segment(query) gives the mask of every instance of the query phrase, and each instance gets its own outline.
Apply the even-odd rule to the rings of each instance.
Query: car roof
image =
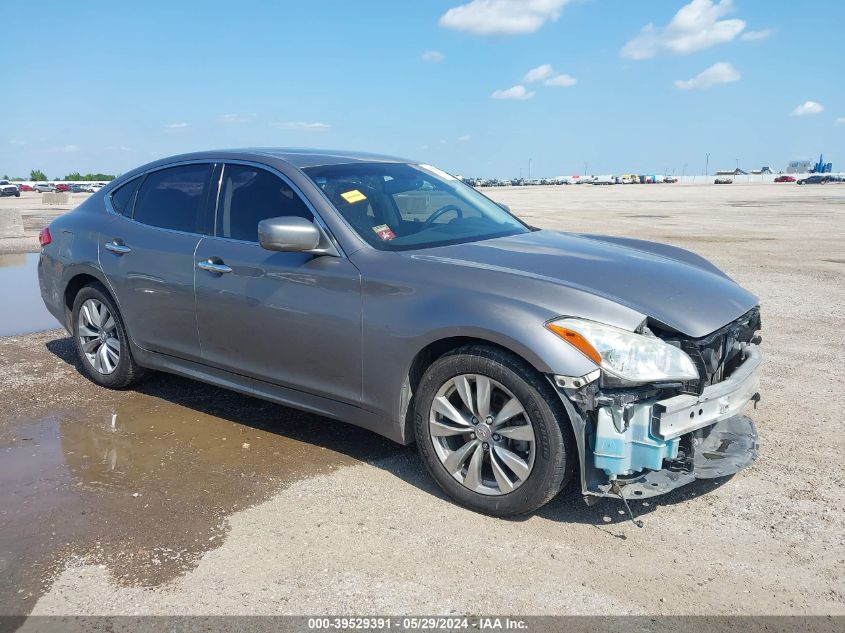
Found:
[[[282,159],[300,168],[329,165],[368,162],[399,162],[403,163],[412,162],[406,159],[389,155],[364,152],[332,150],[322,150],[287,148],[259,148],[244,151],[257,153]]]
[[[363,152],[336,150],[323,150],[300,148],[265,148],[257,147],[201,151],[165,157],[138,167],[121,175],[109,184],[116,188],[147,170],[165,167],[170,164],[188,161],[210,161],[243,160],[271,164],[275,162],[281,164],[285,163],[300,169],[320,166],[375,162],[390,163],[410,163],[414,164],[418,162],[394,156]]]
[[[272,158],[285,161],[299,168],[355,163],[389,162],[394,163],[406,163],[415,162],[403,158],[382,154],[355,151],[335,150],[324,150],[301,148],[240,148],[198,152],[184,155],[169,157],[161,162],[174,162],[180,160],[231,158],[237,157],[244,160]]]

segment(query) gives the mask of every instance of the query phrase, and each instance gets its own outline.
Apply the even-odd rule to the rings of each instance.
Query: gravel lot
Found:
[[[496,520],[450,504],[427,477],[413,449],[394,446],[369,433],[180,379],[159,375],[136,391],[115,393],[97,389],[76,373],[70,343],[62,330],[0,339],[0,520],[0,613],[75,614],[325,614],[350,613],[671,614],[845,614],[845,499],[842,470],[845,336],[845,186],[754,185],[669,185],[502,188],[485,190],[534,225],[578,232],[618,234],[673,243],[705,255],[762,298],[765,364],[760,407],[753,414],[761,436],[761,458],[750,468],[725,483],[700,482],[661,498],[632,504],[646,526],[635,528],[612,499],[587,508],[576,491],[565,491],[542,510],[518,520]]]
[[[0,254],[35,252],[39,249],[37,236],[39,231],[54,217],[71,209],[91,195],[86,193],[71,194],[72,204],[66,205],[47,205],[42,203],[42,194],[34,192],[21,192],[21,197],[0,197],[0,215],[15,210],[20,212],[25,234],[24,237],[4,238],[0,234]]]

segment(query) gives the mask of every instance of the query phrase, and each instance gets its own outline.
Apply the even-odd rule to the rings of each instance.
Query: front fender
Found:
[[[390,436],[402,436],[403,414],[409,402],[409,373],[419,353],[433,343],[447,339],[462,338],[488,342],[508,350],[521,357],[541,373],[582,377],[598,368],[591,360],[544,327],[546,321],[561,315],[541,301],[532,301],[498,292],[494,283],[487,287],[470,289],[465,281],[453,277],[446,283],[438,280],[438,273],[449,269],[435,264],[425,266],[426,277],[418,277],[393,254],[380,253],[373,255],[365,262],[356,252],[353,262],[362,269],[362,405],[399,428]],[[537,284],[537,292],[550,293],[549,287],[527,279],[526,284]],[[468,284],[478,282],[477,273],[468,277]]]

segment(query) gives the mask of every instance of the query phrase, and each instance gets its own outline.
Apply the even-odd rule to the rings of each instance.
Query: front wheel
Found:
[[[569,479],[574,463],[574,437],[557,396],[543,376],[520,358],[495,348],[475,345],[461,348],[442,357],[430,366],[423,377],[416,395],[414,422],[415,435],[419,451],[428,470],[443,490],[459,503],[474,510],[497,516],[508,516],[529,512],[543,505],[556,495]]]

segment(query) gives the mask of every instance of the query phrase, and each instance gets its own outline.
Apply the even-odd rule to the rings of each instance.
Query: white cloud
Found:
[[[578,81],[573,77],[564,73],[555,76],[544,81],[544,84],[548,86],[559,87],[569,87],[575,85]]]
[[[426,51],[422,54],[422,60],[426,62],[431,62],[438,63],[444,61],[445,55],[439,51],[432,50]]]
[[[491,98],[502,100],[527,100],[532,98],[536,95],[534,91],[527,91],[523,85],[516,85],[510,88],[502,90],[496,90],[491,94]]]
[[[8,142],[9,144],[17,146],[22,146],[27,144],[27,141],[22,140],[18,139],[10,139]]]
[[[107,151],[124,151],[122,152],[130,151],[130,148],[129,148],[125,146],[106,146],[104,149]]]
[[[441,26],[478,35],[512,35],[532,33],[538,30],[549,20],[556,21],[560,16],[562,8],[571,0],[471,0],[471,1],[448,10],[438,21]]]
[[[523,83],[533,83],[541,81],[547,86],[566,87],[574,85],[578,82],[574,78],[567,74],[561,73],[557,74],[553,67],[549,64],[544,64],[532,69],[526,73],[523,79]]]
[[[468,134],[464,135],[463,135],[457,138],[458,141],[463,142],[467,142],[471,140],[471,136]]]
[[[625,45],[620,53],[622,57],[638,60],[652,58],[662,52],[677,54],[687,54],[734,40],[746,28],[746,22],[740,19],[719,19],[734,10],[732,0],[693,0],[678,11],[667,26],[659,27],[650,22],[641,30],[640,34]]]
[[[254,114],[228,113],[220,116],[220,121],[224,123],[230,123],[234,124],[241,123],[246,123],[254,120],[256,115]]]
[[[713,65],[703,71],[691,79],[687,80],[678,80],[674,83],[676,87],[683,90],[700,89],[706,89],[718,84],[734,82],[741,78],[740,73],[729,63],[721,62]]]
[[[791,114],[793,116],[799,116],[812,115],[821,113],[824,109],[823,105],[813,101],[806,101],[794,109]]]
[[[289,129],[305,131],[320,132],[330,131],[331,125],[320,122],[305,122],[299,121],[297,122],[284,122],[275,124],[275,126],[285,129]]]
[[[80,146],[73,144],[68,144],[63,146],[51,148],[43,150],[49,153],[73,153],[77,152],[81,149]]]
[[[770,29],[766,29],[755,31],[747,31],[741,35],[740,39],[746,41],[757,41],[766,39],[772,36],[777,32],[776,29],[768,28]]]
[[[845,125],[845,117],[838,117],[837,119],[836,117],[835,124],[838,125]]]
[[[549,64],[543,64],[531,70],[524,76],[523,81],[525,83],[531,83],[547,79],[553,75],[554,71],[553,67]]]
[[[190,127],[190,124],[183,122],[174,122],[176,123],[171,123],[164,126],[165,128],[169,130],[184,129]]]

